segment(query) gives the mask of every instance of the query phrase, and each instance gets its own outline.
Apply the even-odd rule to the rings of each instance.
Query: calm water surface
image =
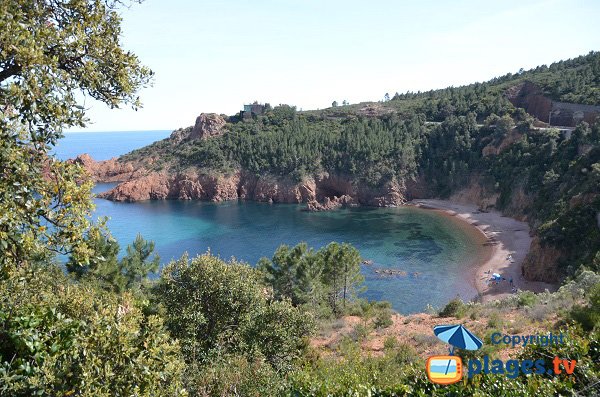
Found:
[[[407,313],[422,311],[428,303],[439,307],[458,294],[467,300],[477,293],[473,286],[467,282],[470,267],[481,254],[481,239],[472,229],[453,219],[435,212],[410,207],[377,209],[363,208],[313,213],[302,211],[303,206],[291,204],[268,205],[264,203],[242,202],[210,203],[194,201],[160,201],[129,203],[119,203],[97,199],[95,216],[109,216],[109,229],[123,248],[134,239],[138,231],[146,238],[154,241],[163,263],[180,256],[184,252],[194,255],[208,250],[226,259],[233,257],[254,264],[263,256],[270,256],[281,243],[292,245],[303,241],[314,247],[320,247],[332,241],[349,242],[359,249],[363,257],[374,261],[374,265],[362,267],[368,289],[364,294],[367,298],[389,300],[398,312]],[[113,157],[167,136],[167,131],[117,133],[82,133],[86,137],[66,135],[57,147],[57,157],[68,158],[86,152],[98,159]],[[388,277],[379,276],[374,270],[384,268],[403,270],[407,275]],[[108,190],[113,184],[100,184],[95,187],[96,192]],[[115,145],[113,141],[122,142],[121,146]],[[112,141],[110,145],[104,145],[106,140]]]

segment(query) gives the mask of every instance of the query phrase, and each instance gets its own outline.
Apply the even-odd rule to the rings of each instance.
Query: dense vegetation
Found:
[[[0,280],[0,336],[0,395],[20,396],[39,395],[220,395],[262,396],[267,395],[322,396],[335,395],[420,396],[476,393],[483,396],[522,396],[538,394],[593,395],[599,382],[600,276],[590,271],[583,272],[557,292],[544,294],[520,293],[506,300],[488,304],[452,302],[440,312],[440,316],[476,319],[480,325],[476,333],[485,337],[485,348],[475,353],[459,353],[466,359],[488,355],[496,358],[503,350],[490,344],[490,334],[499,331],[517,333],[532,326],[541,331],[565,332],[568,342],[564,345],[547,347],[529,346],[518,355],[522,358],[548,360],[555,355],[577,360],[577,369],[572,376],[558,376],[553,380],[545,376],[519,376],[513,379],[497,375],[480,375],[448,387],[441,387],[428,381],[423,370],[424,360],[411,345],[400,343],[392,336],[385,339],[383,355],[375,357],[362,354],[362,343],[393,323],[388,305],[351,300],[336,316],[351,314],[361,318],[350,337],[344,337],[329,355],[310,346],[307,338],[314,334],[315,326],[328,327],[333,312],[320,309],[332,301],[326,296],[313,304],[293,304],[290,299],[275,292],[281,285],[262,270],[234,261],[226,262],[207,253],[189,260],[186,256],[167,265],[159,280],[143,282],[145,287],[116,293],[94,282],[94,276],[78,279],[65,275],[60,268],[49,264],[14,269]],[[290,269],[304,268],[307,259],[290,253],[297,252],[316,256],[341,247],[324,249],[318,254],[302,245],[292,248],[282,246],[274,256],[278,264],[285,257]],[[502,317],[512,312],[519,322],[507,322]],[[341,264],[333,259],[324,268]]]
[[[545,91],[560,99],[597,103],[598,54],[472,86],[399,96],[386,103],[378,117],[361,116],[352,106],[336,107],[335,111],[298,113],[290,106],[280,106],[248,123],[231,120],[229,133],[214,139],[182,145],[165,157],[170,166],[200,166],[221,172],[238,167],[301,179],[319,172],[346,173],[361,182],[377,185],[393,179],[428,178],[435,194],[446,195],[475,180],[500,194],[499,206],[511,211],[514,188],[532,197],[519,212],[530,216],[544,240],[566,251],[573,276],[556,294],[521,293],[507,300],[487,305],[452,302],[440,312],[445,316],[488,319],[485,332],[506,328],[496,313],[516,309],[520,318],[535,320],[540,328],[567,332],[570,343],[549,349],[527,348],[522,357],[560,356],[578,360],[577,370],[570,377],[519,376],[513,379],[484,374],[448,387],[435,386],[424,377],[423,361],[414,349],[388,338],[382,357],[363,356],[360,342],[394,323],[387,303],[360,301],[354,294],[362,287],[359,253],[349,245],[333,243],[316,251],[304,245],[279,247],[271,259],[263,258],[256,268],[233,260],[226,262],[208,253],[191,259],[185,256],[166,265],[158,279],[150,277],[159,267],[153,244],[138,236],[119,260],[119,247],[101,222],[91,222],[91,184],[78,166],[56,160],[47,154],[65,127],[85,124],[84,112],[76,100],[79,91],[115,107],[124,104],[139,106],[134,93],[148,82],[151,74],[131,53],[120,48],[120,21],[114,1],[34,1],[12,0],[0,2],[0,156],[0,396],[162,396],[193,395],[394,396],[465,395],[498,396],[593,394],[599,385],[600,277],[592,271],[577,270],[579,264],[598,270],[600,263],[597,228],[590,221],[598,211],[599,126],[580,125],[569,140],[552,130],[531,130],[531,120],[499,95],[504,85],[526,77],[540,83]],[[309,345],[315,330],[346,314],[360,317],[353,339],[345,339],[330,356]],[[521,134],[504,152],[486,157],[483,148],[500,144],[515,134]],[[130,156],[169,148],[169,141],[163,141]],[[69,256],[66,268],[56,264],[59,254]]]

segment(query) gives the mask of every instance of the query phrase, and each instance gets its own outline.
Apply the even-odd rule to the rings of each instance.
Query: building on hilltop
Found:
[[[244,110],[240,111],[240,115],[242,119],[249,119],[254,116],[258,116],[264,114],[270,107],[269,103],[260,104],[256,101],[251,104],[244,104]]]

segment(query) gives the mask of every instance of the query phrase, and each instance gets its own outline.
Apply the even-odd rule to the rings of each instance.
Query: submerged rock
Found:
[[[407,272],[402,270],[392,269],[374,269],[375,273],[380,275],[389,277],[396,276],[403,276],[401,277],[407,276]]]
[[[323,211],[334,210],[339,208],[355,206],[359,204],[351,196],[347,195],[343,195],[339,197],[334,196],[333,198],[325,197],[322,203],[318,202],[316,199],[311,201],[307,202],[306,210],[311,211]]]

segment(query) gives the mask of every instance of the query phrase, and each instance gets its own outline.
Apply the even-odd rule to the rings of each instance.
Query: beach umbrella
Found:
[[[483,345],[482,341],[474,335],[462,325],[440,325],[434,327],[434,334],[441,340],[453,346],[451,353],[452,354],[455,348],[470,350],[477,350]]]

